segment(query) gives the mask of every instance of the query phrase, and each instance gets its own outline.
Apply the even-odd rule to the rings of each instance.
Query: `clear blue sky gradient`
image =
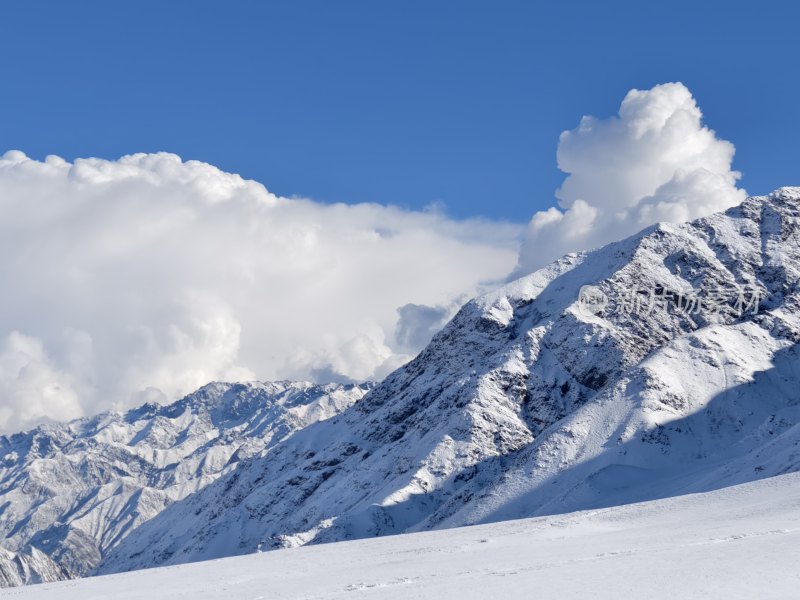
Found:
[[[382,202],[418,209],[439,200],[454,217],[482,215],[521,222],[553,202],[553,193],[563,178],[554,161],[559,132],[576,126],[582,114],[613,115],[627,90],[680,79],[693,91],[709,125],[738,148],[734,166],[745,173],[741,184],[752,193],[763,193],[781,185],[800,184],[800,45],[797,2],[473,2],[233,1],[41,2],[3,2],[0,26],[3,54],[0,76],[0,150],[19,149],[38,159],[52,153],[68,158],[91,156],[111,158],[138,151],[169,151],[259,180],[277,194],[306,196],[321,201]]]

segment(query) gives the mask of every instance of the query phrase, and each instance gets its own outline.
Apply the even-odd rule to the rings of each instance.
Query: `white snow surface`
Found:
[[[706,491],[800,470],[800,188],[784,188],[768,196],[751,198],[727,212],[686,224],[659,225],[596,251],[567,257],[504,288],[468,303],[413,362],[398,370],[351,407],[332,418],[299,430],[275,446],[266,456],[253,459],[140,526],[104,557],[97,572],[102,574],[252,553],[256,551],[469,525],[603,507]],[[722,293],[726,302],[710,302],[690,314],[678,311],[626,312],[619,307],[629,291],[659,289],[697,294],[706,300]],[[597,316],[579,311],[577,300],[582,285],[597,285],[611,301]],[[757,290],[761,298],[750,310],[734,311],[737,291]]]
[[[181,600],[305,600],[369,598],[381,599],[480,600],[499,597],[506,600],[538,598],[617,600],[621,598],[674,599],[795,599],[800,588],[800,475],[794,473],[707,493],[548,517],[283,550],[192,564],[6,590],[0,596],[25,600]]]
[[[105,553],[119,543],[130,532],[172,503],[198,490],[235,468],[242,461],[265,453],[293,431],[329,417],[352,405],[365,394],[371,385],[318,385],[300,382],[255,382],[240,384],[212,383],[168,407],[151,404],[123,413],[112,412],[67,423],[42,425],[31,431],[0,438],[0,534],[3,538],[0,550],[0,587],[83,576],[93,571]]]

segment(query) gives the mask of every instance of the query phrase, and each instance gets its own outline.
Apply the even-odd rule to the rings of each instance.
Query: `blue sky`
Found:
[[[0,149],[19,149],[38,159],[52,153],[71,159],[89,156],[115,158],[131,152],[166,150],[262,181],[273,192],[325,201],[392,203],[415,209],[440,200],[454,217],[481,215],[521,222],[553,203],[553,192],[563,179],[554,162],[559,132],[576,126],[582,114],[613,115],[627,90],[679,79],[693,92],[709,126],[737,146],[734,166],[745,174],[740,184],[754,194],[797,182],[800,129],[797,23],[800,11],[790,2],[668,2],[270,2],[27,2],[5,3],[0,28],[4,49],[0,102]]]

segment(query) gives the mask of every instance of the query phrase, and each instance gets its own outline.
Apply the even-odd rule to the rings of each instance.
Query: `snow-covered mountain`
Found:
[[[87,575],[97,566],[103,556],[130,532],[174,502],[198,490],[234,469],[242,461],[263,454],[296,430],[328,418],[351,406],[367,392],[371,385],[316,385],[308,383],[277,382],[237,384],[212,383],[168,407],[149,404],[123,414],[113,412],[64,424],[46,424],[31,431],[0,438],[0,534],[3,540],[0,550],[0,587]]]
[[[725,213],[687,224],[657,226],[593,252],[567,256],[546,268],[467,304],[414,361],[397,371],[358,402],[335,417],[303,428],[273,447],[267,456],[254,458],[140,526],[106,554],[98,572],[105,573],[248,553],[258,550],[440,528],[618,504],[712,489],[800,469],[800,188],[784,188],[766,197],[752,198]]]

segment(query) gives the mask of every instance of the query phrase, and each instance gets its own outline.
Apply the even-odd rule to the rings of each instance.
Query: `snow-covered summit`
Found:
[[[800,188],[783,188],[768,196],[752,198],[727,212],[687,224],[659,225],[593,252],[567,256],[548,267],[467,304],[418,357],[337,416],[297,431],[271,450],[169,508],[134,531],[104,558],[100,573],[213,558],[273,548],[446,527],[574,510],[707,490],[796,470],[800,467],[800,355]]]

